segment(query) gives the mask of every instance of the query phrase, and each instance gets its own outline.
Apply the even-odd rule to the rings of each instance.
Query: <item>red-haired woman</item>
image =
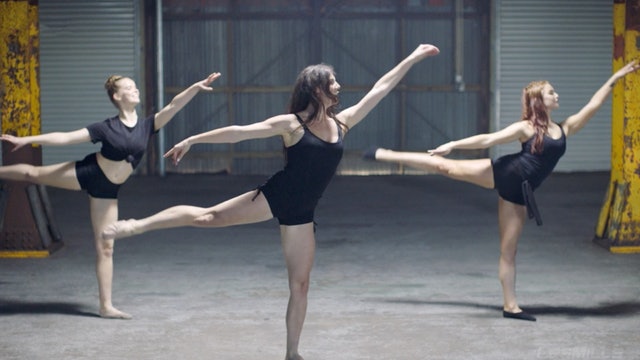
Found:
[[[498,213],[500,240],[499,278],[504,292],[503,316],[507,318],[535,321],[535,317],[523,311],[517,304],[515,292],[515,261],[517,245],[527,214],[541,224],[541,220],[533,199],[533,192],[552,171],[565,150],[567,137],[576,133],[591,119],[607,98],[617,80],[640,68],[636,61],[632,61],[612,75],[592,97],[590,101],[577,113],[570,116],[560,124],[551,120],[551,112],[558,108],[558,95],[548,81],[534,81],[523,89],[522,100],[522,120],[515,123],[497,132],[477,135],[444,144],[427,153],[399,152],[380,148],[367,151],[364,158],[387,162],[398,163],[438,173],[451,178],[464,181],[490,189],[496,188],[499,194]],[[522,151],[495,159],[454,160],[441,157],[448,154],[454,149],[482,149],[518,140],[522,145]]]

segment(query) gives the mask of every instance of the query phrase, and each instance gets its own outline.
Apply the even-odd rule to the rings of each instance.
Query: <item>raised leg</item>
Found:
[[[313,223],[293,226],[281,226],[281,235],[283,251],[288,272],[288,276],[290,293],[286,316],[287,340],[287,346],[285,360],[303,360],[298,351],[300,337],[306,315],[308,290],[309,290],[310,274],[313,264],[315,252],[315,241]]]
[[[0,179],[19,181],[23,181],[66,189],[73,190],[80,190],[81,188],[77,180],[75,169],[75,162],[66,162],[57,164],[45,166],[37,166],[26,164],[20,164],[4,166],[0,166]]]
[[[379,148],[369,156],[379,161],[404,164],[415,168],[432,172],[454,179],[471,183],[482,187],[492,189],[494,185],[493,172],[490,159],[464,160],[449,159],[440,156],[417,152],[400,152]]]
[[[106,227],[102,234],[105,240],[117,239],[154,230],[187,226],[200,227],[222,227],[266,221],[273,217],[266,199],[262,193],[256,195],[256,191],[251,191],[209,208],[183,205],[168,208],[146,218],[125,220],[116,222]]]

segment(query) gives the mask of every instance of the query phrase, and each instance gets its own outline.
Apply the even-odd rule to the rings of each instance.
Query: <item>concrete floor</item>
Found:
[[[498,242],[496,219],[497,193],[436,176],[336,177],[317,210],[317,250],[307,318],[299,347],[305,359],[412,359],[640,359],[640,255],[615,255],[592,243],[594,228],[609,180],[607,173],[583,174],[553,174],[536,194],[545,224],[540,228],[529,222],[519,245],[517,290],[521,307],[538,317],[537,323],[505,319],[501,315],[502,296],[497,276]],[[64,239],[64,247],[45,259],[0,259],[0,359],[205,359],[246,360],[283,359],[285,344],[284,315],[288,292],[276,221],[223,229],[176,229],[145,234],[116,243],[114,299],[115,306],[134,315],[133,321],[105,320],[97,317],[97,287],[94,272],[94,255],[86,197],[83,193],[48,189]],[[122,188],[121,218],[140,217],[175,204],[209,205],[252,188],[266,179],[260,176],[171,175],[165,178],[134,177]]]

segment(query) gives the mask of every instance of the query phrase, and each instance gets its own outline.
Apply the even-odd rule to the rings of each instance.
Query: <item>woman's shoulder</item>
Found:
[[[517,121],[511,124],[504,129],[505,133],[512,134],[508,136],[511,136],[517,135],[520,142],[524,142],[534,136],[536,132],[533,123],[527,119],[522,119],[524,120]]]
[[[516,122],[511,126],[515,126],[523,132],[523,135],[533,136],[536,132],[535,127],[532,121],[528,119],[523,119],[521,120]]]

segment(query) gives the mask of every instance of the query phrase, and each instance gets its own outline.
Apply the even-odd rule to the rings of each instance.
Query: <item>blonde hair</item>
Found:
[[[110,101],[115,105],[113,106],[119,107],[113,98],[113,95],[117,92],[118,88],[117,82],[126,77],[119,75],[112,75],[110,76],[109,76],[104,85],[104,86],[107,91],[108,96]]]

